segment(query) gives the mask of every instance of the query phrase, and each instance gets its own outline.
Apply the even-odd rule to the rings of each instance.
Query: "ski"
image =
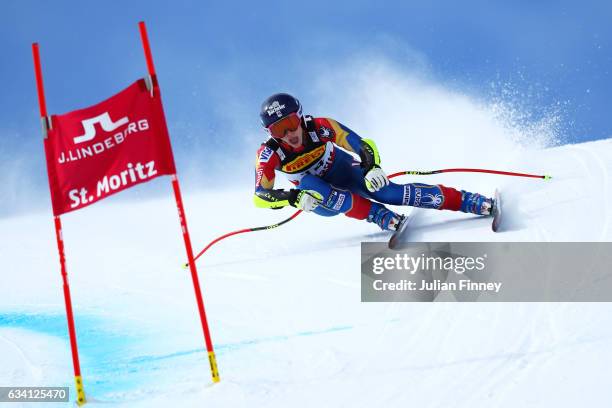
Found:
[[[494,232],[498,232],[501,224],[502,218],[502,204],[500,191],[496,189],[495,191],[494,202],[492,210],[493,219],[492,224],[492,229]]]
[[[388,245],[389,249],[393,249],[397,248],[400,243],[402,239],[401,239],[408,227],[410,216],[405,216],[400,222],[398,227],[389,240]]]

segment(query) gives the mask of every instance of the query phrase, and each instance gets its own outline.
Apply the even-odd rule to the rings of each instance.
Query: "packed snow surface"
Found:
[[[222,382],[212,385],[190,274],[183,267],[185,252],[168,178],[153,180],[168,191],[164,198],[138,200],[138,187],[62,218],[85,392],[91,405],[246,407],[378,406],[543,407],[603,406],[609,399],[609,369],[612,363],[612,305],[608,303],[364,303],[360,302],[360,242],[385,241],[390,237],[371,224],[341,216],[326,218],[307,213],[276,229],[238,235],[216,244],[197,263]],[[397,182],[439,183],[489,195],[498,187],[504,195],[504,231],[492,233],[489,219],[459,213],[395,208],[413,216],[409,238],[418,241],[612,241],[610,226],[612,139],[582,144],[551,147],[545,125],[529,128],[500,125],[499,112],[432,86],[414,84],[387,73],[367,75],[370,86],[346,87],[345,97],[355,102],[345,110],[330,114],[364,136],[376,139],[386,172],[454,167],[479,167],[553,175],[552,181],[469,173],[397,178]],[[0,280],[0,385],[73,386],[73,375],[52,217],[49,211],[0,219],[0,262],[4,266]],[[271,211],[252,206],[252,186],[188,193],[183,196],[195,251],[217,237],[233,230],[276,223],[292,214],[294,209]],[[331,96],[314,111],[342,104]],[[250,179],[253,174],[226,174],[227,179]],[[345,79],[359,85],[362,77]]]

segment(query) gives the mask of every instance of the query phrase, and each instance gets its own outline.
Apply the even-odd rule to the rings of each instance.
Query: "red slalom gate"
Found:
[[[192,279],[213,381],[220,380],[195,262],[179,183],[176,171],[158,84],[150,47],[144,22],[139,22],[139,28],[149,74],[147,78],[139,80],[126,89],[97,105],[60,115],[49,116],[47,111],[38,43],[33,43],[32,47],[40,113],[43,129],[46,161],[63,286],[78,405],[86,404],[86,400],[79,359],[76,330],[66,265],[61,215],[88,206],[113,194],[162,175],[170,175]]]

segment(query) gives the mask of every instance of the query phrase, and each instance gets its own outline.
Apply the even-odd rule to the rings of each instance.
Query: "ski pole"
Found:
[[[549,175],[538,175],[523,173],[512,172],[495,170],[484,169],[468,168],[450,168],[448,169],[443,169],[428,171],[417,171],[411,170],[394,173],[388,176],[390,178],[402,175],[430,175],[442,173],[457,172],[475,172],[495,174],[511,176],[523,177],[538,178],[546,180],[549,180],[553,177]]]
[[[194,262],[202,255],[211,247],[218,242],[222,240],[231,236],[243,233],[260,231],[265,230],[273,229],[278,227],[292,220],[300,214],[303,210],[298,210],[292,215],[288,218],[284,220],[274,224],[270,225],[257,227],[247,228],[235,231],[225,234],[217,238],[212,241],[202,250],[194,257]],[[187,268],[189,265],[189,263],[185,263],[182,267]]]

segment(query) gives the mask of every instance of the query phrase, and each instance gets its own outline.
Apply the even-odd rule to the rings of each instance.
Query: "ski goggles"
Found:
[[[266,128],[274,138],[283,138],[287,131],[296,131],[301,124],[301,118],[298,114],[294,112],[283,118],[273,123]]]

